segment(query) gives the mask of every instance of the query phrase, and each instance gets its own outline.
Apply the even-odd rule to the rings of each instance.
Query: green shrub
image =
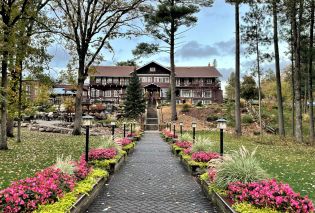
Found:
[[[226,188],[229,183],[239,181],[245,183],[252,182],[260,180],[267,178],[266,172],[261,168],[259,163],[256,159],[254,155],[255,155],[256,149],[250,153],[243,145],[238,152],[234,151],[231,155],[231,157],[226,159],[219,167],[217,171],[217,176],[216,183],[220,188]]]
[[[182,141],[192,141],[192,137],[189,133],[185,133],[179,137],[179,140]]]
[[[198,152],[202,151],[207,152],[212,150],[212,145],[209,138],[204,136],[200,136],[196,138],[195,142],[192,147],[192,153],[197,152]]]
[[[253,118],[249,115],[244,115],[242,118],[242,122],[246,124],[250,124],[255,122],[254,121]]]
[[[208,115],[207,120],[209,122],[214,122],[220,118],[216,115],[214,114],[210,114],[212,115]]]
[[[73,163],[73,161],[71,157],[72,156],[69,156],[65,157],[64,159],[62,154],[60,157],[58,155],[56,162],[54,166],[59,169],[63,172],[67,174],[72,175],[74,174],[75,167]]]
[[[112,141],[112,137],[108,136],[104,136],[100,143],[99,148],[107,149],[108,148],[114,148],[118,151],[122,149],[121,148],[113,139]]]
[[[195,105],[198,107],[202,107],[203,105],[201,101],[200,101]]]
[[[182,112],[189,112],[191,107],[189,104],[185,103],[184,105],[183,103]]]

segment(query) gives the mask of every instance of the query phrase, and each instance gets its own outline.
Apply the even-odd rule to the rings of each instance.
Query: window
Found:
[[[96,90],[96,97],[99,97],[100,95],[100,91],[98,90]]]
[[[95,89],[93,87],[91,90],[91,97],[95,97]]]
[[[204,91],[204,97],[209,98],[211,98],[212,94],[212,91],[211,90],[208,90]]]
[[[31,86],[30,85],[26,85],[26,90],[27,94],[30,94],[31,92]]]
[[[201,97],[202,93],[202,91],[200,90],[193,90],[193,97]]]
[[[96,80],[96,84],[101,84],[101,78],[97,77]]]
[[[150,72],[155,72],[156,70],[156,68],[154,67],[150,67]]]
[[[191,91],[189,90],[182,90],[182,95],[180,96],[185,97],[190,97],[191,95]]]
[[[114,90],[114,97],[118,97],[119,95],[119,91],[118,90]]]
[[[111,97],[111,90],[106,90],[105,93],[105,97]]]
[[[113,82],[114,84],[118,84],[119,80],[119,78],[113,78]]]

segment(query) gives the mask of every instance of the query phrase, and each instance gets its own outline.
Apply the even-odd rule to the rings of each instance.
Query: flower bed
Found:
[[[86,178],[90,171],[90,169],[82,158],[79,162],[72,162],[75,166],[74,174],[70,175],[63,172],[59,169],[52,166],[45,169],[37,173],[36,173],[34,177],[24,179],[12,183],[11,186],[1,191],[0,192],[0,211],[7,213],[12,212],[28,212],[36,210],[40,205],[42,205],[54,203],[64,196],[66,192],[72,192],[77,182]]]
[[[218,161],[211,161],[211,166],[207,172],[200,176],[200,179],[203,190],[206,192],[213,202],[217,200],[211,195],[215,194],[219,196],[221,200],[225,200],[224,205],[220,206],[221,210],[225,212],[224,209],[229,209],[229,212],[234,212],[233,208],[238,212],[268,213],[271,212],[292,212],[305,213],[314,212],[314,207],[311,201],[307,196],[303,197],[298,193],[294,192],[288,184],[284,184],[273,179],[266,178],[264,171],[260,168],[259,163],[254,156],[255,150],[251,153],[243,147],[237,152],[235,152],[229,156]]]
[[[209,162],[210,160],[219,158],[221,156],[217,153],[213,152],[196,152],[192,154],[192,158],[190,158],[194,161],[201,162]]]
[[[173,142],[174,138],[178,138],[178,135],[175,134],[175,135],[170,131],[166,129],[165,129],[161,131],[162,138],[167,142]]]
[[[246,184],[239,182],[230,183],[227,189],[227,194],[229,198],[233,200],[233,202],[238,203],[246,202],[258,208],[266,207],[282,212],[302,212],[300,213],[314,212],[314,207],[311,201],[307,196],[303,197],[298,193],[294,192],[292,188],[287,184],[279,183],[274,179],[270,180],[265,180],[257,182],[248,183]]]

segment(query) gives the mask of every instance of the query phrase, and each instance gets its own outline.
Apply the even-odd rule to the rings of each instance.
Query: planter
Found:
[[[131,148],[128,149],[125,149],[123,148],[123,150],[127,152],[127,155],[129,155],[133,153],[135,148],[135,144],[134,144],[134,146],[132,146]],[[127,145],[127,146],[129,146]],[[135,143],[135,142],[134,142]]]
[[[219,208],[221,212],[226,213],[236,213],[236,212],[218,193],[213,191],[214,190],[209,190],[209,185],[206,181],[198,179],[200,181],[198,181],[201,186],[202,190],[208,199],[213,203]]]
[[[201,168],[201,167],[197,165],[193,165],[189,164],[189,162],[181,156],[181,162],[191,175],[196,176],[203,174],[205,172],[206,168]]]
[[[123,155],[118,161],[119,162],[114,163],[110,163],[109,166],[109,174],[111,175],[118,171],[122,165],[125,160],[126,156],[127,155]]]
[[[71,213],[76,213],[85,212],[87,209],[101,192],[104,188],[105,184],[108,180],[108,178],[103,177],[102,179],[101,177],[93,187],[92,191],[89,192],[89,194],[85,194],[81,195],[78,199],[73,205],[70,210]]]
[[[178,157],[182,156],[180,154],[180,152],[183,150],[181,149],[182,150],[176,149],[175,149],[172,145],[171,148],[172,153]]]

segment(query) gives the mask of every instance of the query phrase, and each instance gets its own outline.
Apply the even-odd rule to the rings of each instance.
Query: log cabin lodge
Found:
[[[167,94],[170,87],[170,69],[161,65],[158,63],[153,61],[140,67],[128,66],[96,66],[94,72],[89,77],[89,89],[86,90],[83,95],[91,104],[96,103],[119,104],[124,99],[126,92],[126,88],[129,83],[129,79],[134,71],[140,79],[144,94],[148,98],[152,98],[159,102],[165,102],[167,99]],[[176,99],[177,103],[187,103],[196,104],[200,102],[203,104],[222,103],[223,97],[220,80],[221,74],[217,69],[209,64],[208,66],[184,67],[175,67],[176,89]]]

